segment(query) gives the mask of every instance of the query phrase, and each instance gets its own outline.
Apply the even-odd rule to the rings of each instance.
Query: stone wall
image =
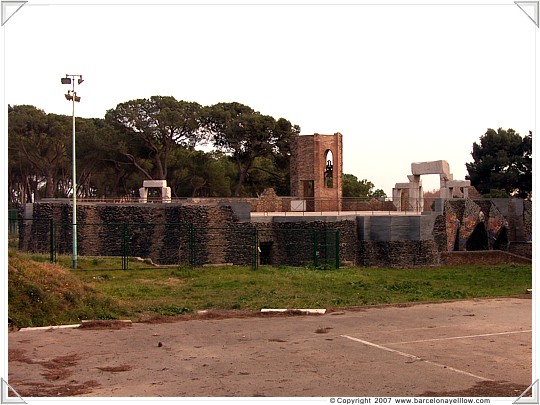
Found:
[[[393,267],[431,266],[440,264],[439,252],[467,249],[471,238],[482,224],[486,240],[490,238],[490,249],[495,249],[496,243],[508,230],[500,209],[488,201],[451,200],[446,202],[444,211],[441,215],[391,216],[298,216],[257,217],[249,221],[245,220],[245,210],[236,202],[230,205],[225,203],[205,204],[125,204],[87,203],[79,204],[77,212],[79,254],[86,256],[124,256],[148,258],[159,264],[220,264],[255,265],[262,255],[269,264],[304,266],[315,262],[334,265],[338,248],[341,262],[366,266]],[[57,254],[71,254],[72,244],[71,203],[42,202],[21,208],[19,226],[19,245],[22,250],[49,253],[52,243]],[[510,251],[522,256],[532,257],[532,243],[506,243]],[[530,208],[524,208],[520,215],[532,217]],[[267,201],[275,201],[275,194],[270,193]]]
[[[439,258],[439,254],[436,243],[432,240],[415,240],[393,241],[373,241],[358,241],[358,246],[356,263],[361,266],[386,267],[398,267],[396,268],[427,266],[435,266],[440,264]]]
[[[440,251],[463,251],[472,249],[474,244],[472,238],[478,238],[478,234],[485,239],[488,250],[501,248],[506,249],[508,235],[518,223],[523,224],[523,220],[515,221],[513,225],[508,222],[505,216],[494,202],[490,200],[455,199],[445,201],[443,214],[437,217],[433,230],[434,239]]]
[[[209,205],[147,204],[79,204],[77,212],[78,232],[78,254],[89,256],[123,256],[149,258],[157,264],[175,264],[190,263],[195,265],[231,263],[241,265],[253,265],[258,259],[258,243],[263,242],[272,242],[272,265],[307,265],[314,261],[314,253],[320,263],[335,262],[336,244],[342,260],[351,261],[355,260],[356,226],[355,221],[313,221],[257,223],[239,222],[232,206],[220,204]],[[71,204],[40,203],[34,205],[34,220],[20,221],[19,244],[21,249],[46,253],[50,251],[51,239],[51,223],[54,228],[54,246],[57,254],[72,254]]]
[[[452,266],[455,265],[486,265],[509,264],[531,264],[531,260],[529,259],[506,252],[497,250],[490,250],[488,251],[475,251],[441,252],[441,264]]]
[[[217,205],[139,204],[120,204],[116,205],[96,204],[79,204],[77,212],[78,251],[80,255],[97,256],[120,256],[124,255],[149,258],[157,263],[164,264],[186,263],[194,256],[197,265],[213,262],[223,263],[227,261],[226,252],[223,248],[225,241],[226,229],[239,222],[230,206]],[[69,254],[72,250],[71,204],[40,203],[34,204],[33,219],[20,221],[19,246],[22,250],[49,252],[51,243],[51,221],[55,230],[53,242],[57,254]]]
[[[532,246],[533,248],[532,242],[510,242],[508,246],[508,252],[513,254],[531,259],[533,255],[532,250]]]

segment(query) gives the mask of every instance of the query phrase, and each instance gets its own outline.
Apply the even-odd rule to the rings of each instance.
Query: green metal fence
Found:
[[[243,223],[221,228],[198,227],[192,224],[180,223],[77,223],[78,256],[83,257],[107,257],[113,260],[118,260],[118,269],[128,270],[133,263],[138,262],[136,268],[155,268],[155,266],[185,266],[198,267],[208,265],[244,265],[256,269],[261,265],[294,266],[313,266],[319,268],[338,268],[340,264],[340,234],[338,230],[320,226],[314,229],[307,227],[303,229],[271,227],[259,227],[250,223]],[[45,254],[49,255],[51,262],[56,262],[59,255],[72,255],[72,237],[73,227],[72,223],[37,220],[18,220],[18,246],[20,250]]]

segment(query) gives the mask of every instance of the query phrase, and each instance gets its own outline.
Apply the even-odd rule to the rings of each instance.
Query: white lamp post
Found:
[[[76,171],[76,146],[75,112],[75,102],[80,102],[81,98],[75,93],[75,78],[78,77],[77,82],[79,85],[83,82],[82,75],[72,75],[66,74],[67,77],[61,78],[61,84],[72,84],[72,89],[65,94],[66,99],[72,102],[72,167],[73,199],[72,229],[73,239],[72,267],[77,269],[77,231],[76,208],[76,196],[77,192]]]

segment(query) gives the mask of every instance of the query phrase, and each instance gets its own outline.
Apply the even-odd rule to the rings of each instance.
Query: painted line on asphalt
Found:
[[[458,369],[442,364],[423,359],[415,355],[396,350],[391,348],[360,339],[356,338],[346,335],[340,335],[342,337],[373,347],[389,352],[397,354],[417,361],[421,361],[425,363],[433,365],[443,369],[452,371],[461,374],[469,376],[483,381],[494,381],[490,379],[480,376]]]
[[[450,337],[441,338],[437,338],[418,340],[400,342],[384,343],[390,345],[397,345],[414,343],[418,343],[449,340],[463,339],[467,339],[481,337],[485,337],[501,335],[507,335],[521,333],[531,333],[533,330],[522,330],[518,331],[513,331],[501,332],[481,334]]]

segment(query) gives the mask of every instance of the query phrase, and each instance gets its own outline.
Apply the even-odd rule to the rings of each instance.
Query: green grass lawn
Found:
[[[107,266],[118,268],[118,259],[92,258],[80,258],[78,270],[69,269],[72,260],[67,256],[58,258],[63,269],[96,292],[115,301],[126,315],[134,319],[150,315],[174,315],[191,312],[200,309],[243,309],[258,310],[262,308],[324,308],[416,302],[523,294],[532,284],[532,265],[469,266],[404,269],[372,268],[346,268],[330,270],[318,270],[309,268],[275,267],[261,266],[258,270],[242,267],[203,268],[175,267],[145,269],[137,268],[149,265],[130,261],[130,270],[101,270]],[[48,257],[16,253],[19,257],[24,256],[36,263],[46,261]]]
[[[499,296],[521,294],[531,287],[531,266],[502,265],[498,266],[469,266],[414,269],[348,268],[333,270],[320,270],[285,267],[280,268],[262,267],[255,271],[241,267],[207,268],[177,268],[117,271],[75,271],[80,279],[107,295],[117,298],[133,312],[147,311],[170,315],[184,311],[216,308],[227,309],[296,308],[322,308],[467,298]]]

